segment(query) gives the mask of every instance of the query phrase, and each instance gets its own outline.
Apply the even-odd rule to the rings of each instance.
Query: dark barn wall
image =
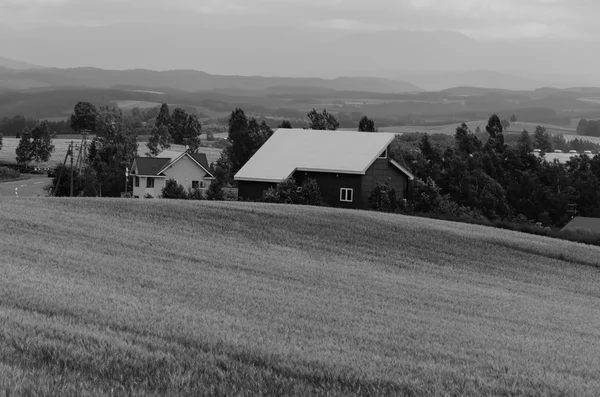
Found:
[[[266,190],[270,187],[276,187],[275,183],[264,182],[242,181],[238,181],[238,200],[251,200],[255,201],[261,199],[265,190]]]
[[[383,184],[382,183],[387,182],[395,191],[398,199],[407,198],[408,177],[394,166],[386,159],[377,159],[367,171],[362,180],[362,200],[368,204],[368,199],[377,183]]]
[[[362,175],[343,174],[319,172],[311,172],[297,171],[293,176],[299,186],[305,180],[311,178],[316,180],[322,193],[323,199],[327,204],[337,207],[348,208],[364,209],[368,203],[363,200],[363,196],[361,192],[361,181]],[[349,188],[353,189],[353,202],[349,203],[340,201],[340,188]]]

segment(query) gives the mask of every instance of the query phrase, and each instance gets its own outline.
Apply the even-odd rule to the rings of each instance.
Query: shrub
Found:
[[[304,181],[300,187],[299,195],[301,203],[307,205],[320,206],[324,205],[320,189],[316,180],[312,178],[309,178]],[[296,191],[298,192],[298,188]]]
[[[147,193],[147,194],[144,195],[144,198],[147,199],[152,199],[153,197],[153,196]]]
[[[185,189],[182,185],[177,183],[174,179],[170,179],[166,181],[165,187],[164,187],[161,192],[162,193],[161,197],[167,199],[187,199],[187,195]]]
[[[216,180],[213,180],[209,187],[207,191],[206,199],[208,200],[215,201],[220,201],[224,200],[223,182],[218,179],[214,179]]]
[[[198,188],[190,188],[192,187],[188,188],[187,197],[190,200],[205,200],[205,198],[203,192]]]
[[[0,181],[12,180],[20,178],[21,174],[19,171],[6,167],[0,167]]]
[[[371,194],[369,198],[369,202],[373,210],[377,211],[386,212],[393,212],[397,209],[398,205],[396,194],[395,190],[389,186],[388,182],[381,184],[377,183]]]

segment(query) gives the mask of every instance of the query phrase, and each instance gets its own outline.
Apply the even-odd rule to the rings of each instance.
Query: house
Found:
[[[173,179],[186,188],[197,188],[204,189],[209,187],[211,182],[214,178],[210,172],[206,154],[202,153],[197,153],[191,154],[186,152],[185,148],[165,150],[155,158],[147,157],[139,157],[135,158],[131,167],[131,174],[133,177],[133,194],[134,198],[155,197],[159,197],[168,179]]]
[[[239,171],[234,177],[238,184],[238,195],[240,199],[256,200],[261,198],[265,190],[293,177],[299,185],[308,178],[316,179],[324,200],[331,206],[362,209],[368,207],[368,199],[377,183],[387,182],[396,192],[398,198],[406,198],[408,182],[415,177],[405,168],[389,157],[389,147],[395,136],[393,133],[374,133],[351,131],[330,131],[295,129],[277,129],[271,137]]]
[[[565,231],[569,231],[574,232],[581,231],[585,232],[590,233],[600,234],[600,218],[582,217],[575,217],[561,230]]]

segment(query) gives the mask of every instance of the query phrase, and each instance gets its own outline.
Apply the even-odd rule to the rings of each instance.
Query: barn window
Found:
[[[154,188],[154,178],[147,177],[146,180],[146,188]]]
[[[192,181],[192,188],[194,189],[198,189],[200,186],[200,182],[198,181]]]
[[[383,158],[383,159],[387,158],[387,147],[386,150],[381,154],[380,154],[379,158]]]
[[[345,202],[352,202],[353,200],[353,189],[349,188],[341,188],[340,191],[340,201]]]

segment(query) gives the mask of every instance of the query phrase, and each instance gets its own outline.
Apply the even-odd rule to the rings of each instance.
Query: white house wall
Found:
[[[166,176],[165,180],[174,179],[186,189],[191,188],[193,180],[204,184],[204,188],[208,187],[211,181],[203,179],[209,176],[202,168],[197,165],[197,163],[190,158],[185,156],[163,172]]]

